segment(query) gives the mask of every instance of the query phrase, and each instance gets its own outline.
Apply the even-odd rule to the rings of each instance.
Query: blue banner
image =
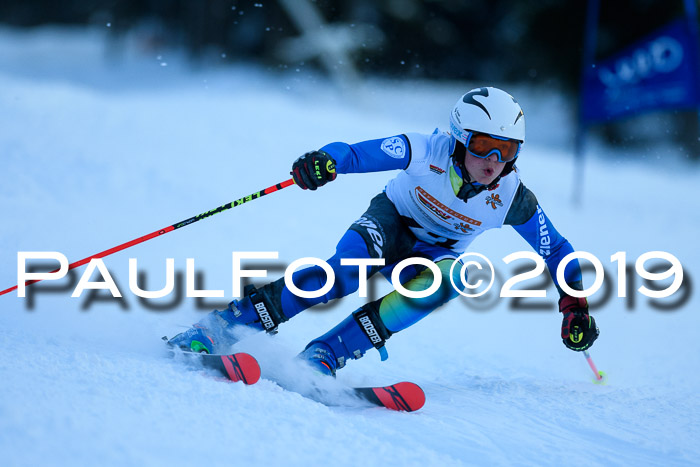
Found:
[[[583,123],[606,121],[651,110],[689,108],[700,108],[700,78],[697,40],[690,30],[687,19],[680,19],[675,21],[611,57],[604,60],[589,68],[584,74],[582,112]]]

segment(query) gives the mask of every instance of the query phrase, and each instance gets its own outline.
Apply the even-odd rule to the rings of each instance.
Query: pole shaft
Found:
[[[590,367],[594,373],[595,374],[596,380],[600,381],[602,378],[602,376],[597,369],[591,357],[589,352],[586,350],[585,352],[584,350],[584,355]]]
[[[186,226],[219,213],[256,199],[268,194],[281,190],[294,184],[294,179],[289,179],[285,181],[269,187],[257,192],[218,207],[218,208],[205,212],[164,228],[121,244],[70,264],[67,270],[71,270],[86,264],[95,258],[102,258],[113,254],[167,233]],[[18,285],[0,291],[0,296],[17,289]],[[38,279],[25,282],[25,286],[41,281]],[[50,272],[55,273],[58,269]]]

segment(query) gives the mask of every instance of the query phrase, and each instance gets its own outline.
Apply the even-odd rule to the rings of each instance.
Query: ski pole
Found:
[[[157,237],[186,226],[219,213],[274,192],[281,190],[294,184],[293,178],[287,180],[221,206],[217,208],[203,213],[140,237],[80,260],[68,265],[68,270],[74,269],[87,263],[94,258],[102,258],[144,242],[153,238]],[[17,289],[18,285],[0,291],[0,296]],[[25,286],[41,281],[41,279],[36,279],[25,282]],[[50,273],[59,272],[58,268]]]
[[[583,353],[589,365],[595,376],[595,382],[600,384],[604,383],[605,379],[605,373],[601,371],[597,370],[597,369],[592,359],[588,350],[584,350]]]

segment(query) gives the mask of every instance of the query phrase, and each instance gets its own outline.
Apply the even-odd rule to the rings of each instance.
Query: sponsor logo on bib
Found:
[[[445,172],[446,171],[441,168],[431,164],[429,168],[430,168],[430,171],[439,175],[441,175],[445,173]]]
[[[498,207],[502,207],[503,203],[500,198],[500,194],[493,194],[486,198],[486,204],[491,206],[494,210]]]

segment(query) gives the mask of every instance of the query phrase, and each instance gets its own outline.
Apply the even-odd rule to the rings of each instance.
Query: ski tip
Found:
[[[221,360],[223,364],[227,375],[230,380],[236,382],[241,381],[248,385],[256,384],[259,380],[261,375],[261,370],[257,361],[252,355],[245,353],[237,353],[230,355],[224,355],[220,356]]]
[[[385,387],[372,389],[375,395],[384,407],[393,410],[409,412],[417,411],[424,406],[426,399],[425,394],[421,387],[414,383],[408,382],[401,382]]]

